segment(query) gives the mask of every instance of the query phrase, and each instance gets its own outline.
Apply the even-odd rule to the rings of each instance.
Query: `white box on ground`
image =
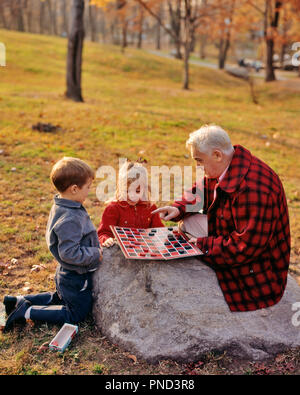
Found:
[[[49,348],[55,350],[63,352],[68,346],[78,331],[78,326],[66,323],[65,323],[56,335],[52,340],[49,345]]]

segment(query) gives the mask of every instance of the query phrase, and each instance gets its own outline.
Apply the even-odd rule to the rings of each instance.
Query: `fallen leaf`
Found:
[[[46,350],[48,349],[49,344],[48,340],[47,342],[44,342],[39,348],[37,352],[37,353],[41,353]]]
[[[129,357],[134,363],[135,365],[137,363],[137,359],[135,355],[128,355],[128,359]]]
[[[33,291],[33,289],[29,286],[25,286],[27,287],[23,287],[22,290],[24,293],[28,293]]]
[[[42,267],[39,265],[33,265],[30,271],[32,272],[36,272],[40,271]]]
[[[285,360],[285,356],[283,355],[277,355],[275,359],[276,364],[277,363],[280,363],[284,361]]]
[[[35,326],[35,322],[33,320],[29,319],[26,320],[26,321],[28,325],[32,328]]]

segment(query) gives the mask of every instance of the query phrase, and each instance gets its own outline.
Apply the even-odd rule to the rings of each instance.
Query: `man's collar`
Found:
[[[223,179],[224,178],[227,171],[230,165],[230,163],[229,163],[225,170],[223,172],[218,179],[219,184]]]
[[[60,206],[71,208],[81,208],[82,206],[80,202],[75,201],[63,198],[60,197],[58,193],[54,198],[55,204],[59,205]]]
[[[232,193],[240,189],[245,187],[244,178],[248,172],[251,163],[252,157],[251,153],[245,148],[239,145],[234,146],[235,151],[230,164],[224,177],[219,183],[219,187],[224,191],[228,193]]]

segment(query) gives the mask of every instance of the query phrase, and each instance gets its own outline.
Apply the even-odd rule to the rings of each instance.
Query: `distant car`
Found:
[[[246,58],[242,58],[238,60],[238,63],[240,67],[252,67],[252,62],[254,62],[250,59]]]
[[[298,70],[299,66],[294,65],[292,61],[292,58],[288,58],[283,61],[283,65],[282,69],[288,71]]]
[[[238,65],[241,67],[245,67],[254,68],[258,73],[263,67],[263,66],[262,62],[258,60],[254,60],[246,58],[243,58],[238,60]]]
[[[263,67],[263,65],[261,61],[257,60],[255,60],[253,64],[253,68],[255,68],[256,72],[259,72]]]

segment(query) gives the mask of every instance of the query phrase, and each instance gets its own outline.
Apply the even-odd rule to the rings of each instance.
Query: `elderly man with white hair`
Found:
[[[183,221],[186,231],[195,236],[190,241],[196,243],[203,253],[200,259],[214,269],[226,301],[231,311],[248,311],[268,307],[279,302],[285,290],[290,256],[290,234],[288,210],[284,189],[278,175],[265,163],[256,157],[248,150],[240,145],[232,146],[229,136],[221,127],[214,125],[206,125],[191,134],[186,144],[198,166],[204,166],[204,180],[196,182],[191,191],[187,191],[181,199],[168,206],[157,209],[163,220]],[[203,233],[203,224],[198,220],[207,219],[207,234]],[[196,207],[199,214],[199,202],[203,209],[201,211],[205,216],[195,213],[191,207]],[[202,229],[197,235],[197,227]]]

